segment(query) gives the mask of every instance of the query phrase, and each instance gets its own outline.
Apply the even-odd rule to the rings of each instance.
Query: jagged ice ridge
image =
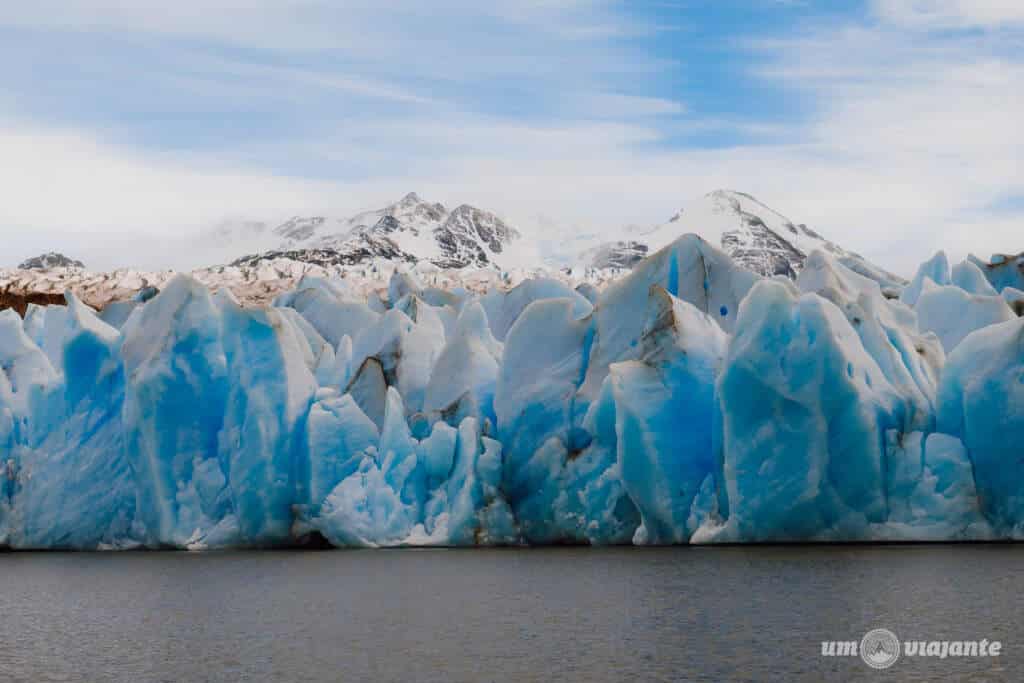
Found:
[[[11,310],[0,315],[0,545],[16,548],[205,548],[286,546],[321,537],[336,546],[713,543],[717,542],[1019,539],[1024,533],[1024,483],[1019,445],[1024,439],[1024,320],[1013,315],[1014,287],[995,288],[971,261],[951,269],[943,254],[930,260],[897,300],[823,250],[810,252],[797,279],[759,277],[696,235],[686,235],[639,263],[631,273],[601,289],[538,278],[481,294],[423,286],[411,273],[395,273],[385,296],[367,298],[340,279],[306,277],[269,307],[244,307],[225,289],[215,295],[186,275],[144,294],[104,320],[69,292],[66,305],[30,306],[24,319]]]

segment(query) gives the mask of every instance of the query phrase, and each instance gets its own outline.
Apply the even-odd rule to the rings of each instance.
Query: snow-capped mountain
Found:
[[[25,270],[46,270],[54,268],[85,268],[84,264],[80,261],[72,259],[58,252],[48,252],[41,255],[25,260],[17,268]]]
[[[565,267],[615,271],[628,269],[687,232],[697,234],[726,252],[743,267],[763,276],[782,275],[793,278],[802,270],[805,259],[815,248],[824,250],[858,272],[879,281],[885,289],[894,291],[906,282],[831,241],[805,225],[793,221],[746,193],[719,189],[685,205],[668,222],[649,228],[630,226],[614,232],[600,231],[584,226],[569,228],[548,222],[529,230],[518,231],[493,213],[464,204],[451,210],[439,203],[427,201],[412,192],[389,206],[343,218],[324,215],[295,216],[270,229],[268,220],[226,224],[204,239],[205,244],[218,244],[218,262],[247,267],[281,258],[322,266],[358,266],[381,260],[407,264],[427,262],[443,269],[491,267],[552,270]]]
[[[855,253],[845,249],[803,224],[798,224],[745,193],[727,190],[716,190],[686,205],[667,222],[650,229],[634,231],[627,239],[610,241],[589,250],[580,257],[588,265],[595,268],[630,267],[647,253],[657,251],[683,234],[694,233],[721,248],[742,266],[763,276],[782,275],[794,277],[801,271],[807,256],[816,248],[827,252],[858,272],[890,284],[901,284],[903,279],[871,264]]]
[[[262,261],[285,257],[322,265],[354,265],[376,259],[410,262],[427,261],[443,268],[500,266],[503,253],[512,242],[520,237],[519,232],[493,213],[464,204],[450,210],[440,203],[427,202],[414,193],[409,193],[399,201],[381,209],[363,212],[349,218],[342,219],[325,216],[294,216],[271,231],[279,242],[275,247],[238,258],[233,265],[253,265]]]
[[[492,286],[508,287],[528,277],[555,277],[575,286],[584,282],[597,285],[622,276],[645,258],[685,234],[694,233],[727,252],[741,266],[758,274],[796,277],[811,251],[820,248],[854,271],[880,283],[886,296],[897,296],[906,282],[742,193],[719,190],[686,205],[667,222],[649,229],[632,226],[608,233],[584,226],[570,227],[549,222],[537,227],[528,223],[522,233],[492,213],[465,204],[450,210],[441,204],[424,201],[413,192],[384,208],[341,219],[324,215],[296,216],[287,220],[238,220],[221,222],[195,242],[194,260],[204,267],[189,270],[201,283],[214,289],[229,288],[241,302],[265,304],[306,275],[349,278],[367,289],[386,287],[386,278],[396,269],[413,268],[433,285],[488,289]],[[130,268],[107,272],[87,272],[79,262],[52,252],[25,262],[19,269],[0,272],[0,290],[59,298],[70,288],[98,309],[110,302],[126,299],[148,286],[162,287],[173,271],[149,271]]]

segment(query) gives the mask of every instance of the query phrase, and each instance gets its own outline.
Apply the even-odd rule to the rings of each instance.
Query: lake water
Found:
[[[554,549],[80,554],[50,553],[0,553],[0,681],[348,681],[891,680],[1023,680],[1024,650],[1024,546],[840,546],[637,549]],[[885,672],[871,670],[858,658],[822,658],[821,640],[855,640],[874,627],[888,627],[904,640],[1000,640],[1003,655],[987,659],[901,659]]]

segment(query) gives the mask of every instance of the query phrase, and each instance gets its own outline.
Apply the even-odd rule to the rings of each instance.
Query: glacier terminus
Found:
[[[806,541],[951,541],[1020,539],[1024,534],[1024,329],[1020,270],[971,260],[952,266],[940,252],[905,286],[829,249],[815,247],[793,268],[751,269],[697,235],[685,235],[641,259],[630,272],[601,286],[572,287],[555,278],[529,277],[513,287],[475,291],[426,285],[409,269],[397,269],[385,294],[368,297],[341,277],[305,277],[267,306],[243,304],[225,288],[215,292],[185,274],[99,313],[69,291],[64,303],[0,312],[0,543],[11,549],[82,549],[279,547],[323,540],[336,547],[711,543]]]

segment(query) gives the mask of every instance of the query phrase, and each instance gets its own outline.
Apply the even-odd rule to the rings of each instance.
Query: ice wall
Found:
[[[358,300],[346,282],[307,278],[268,308],[248,308],[183,276],[124,305],[96,313],[68,294],[66,306],[31,307],[23,320],[10,310],[0,314],[0,545],[14,548],[202,548],[287,546],[321,538],[336,546],[544,544],[650,544],[786,541],[962,540],[1019,538],[1024,530],[1024,319],[1015,317],[1013,288],[997,293],[975,263],[950,264],[941,253],[926,264],[900,297],[820,251],[810,255],[798,281],[761,279],[691,234],[667,246],[607,288],[575,291],[553,280],[528,280],[513,289],[477,294],[428,288],[399,272],[386,291]]]

